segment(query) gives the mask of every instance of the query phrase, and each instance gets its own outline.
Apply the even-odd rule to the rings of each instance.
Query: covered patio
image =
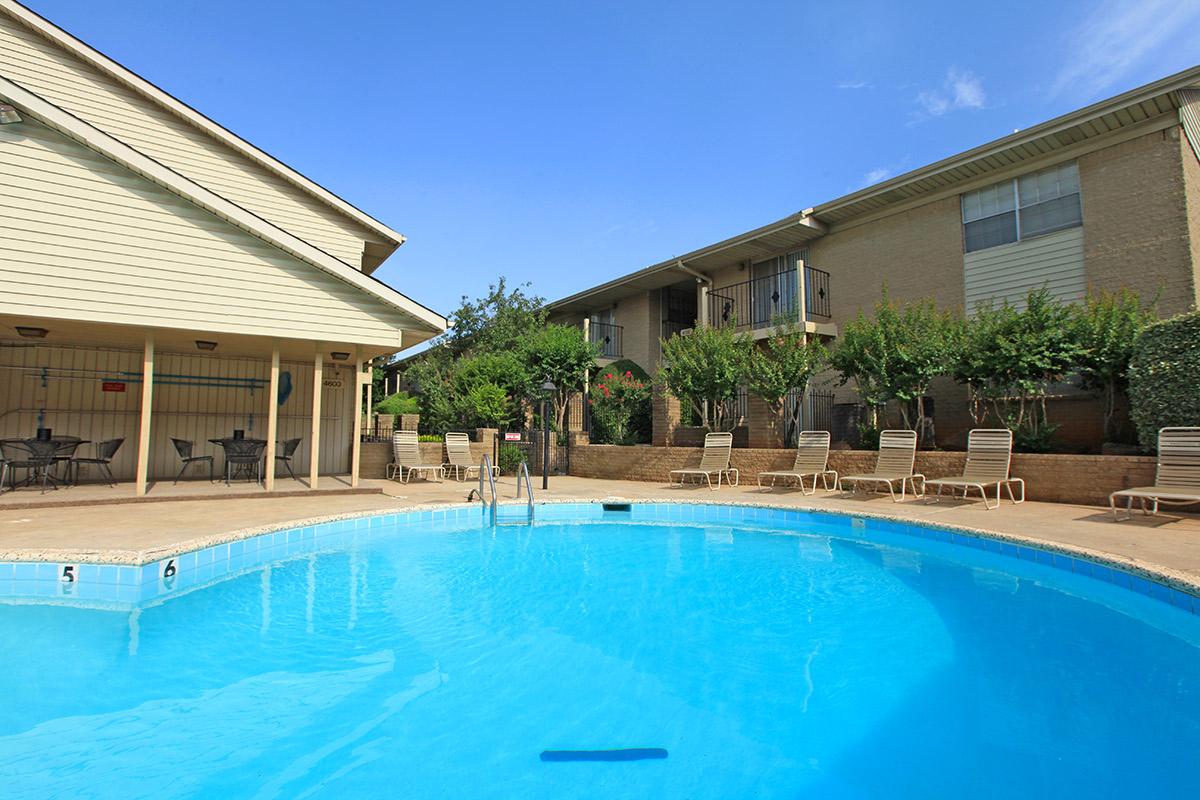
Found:
[[[137,329],[127,326],[0,314],[0,433],[10,465],[0,496],[0,507],[89,504],[175,497],[225,497],[264,492],[346,492],[359,487],[359,432],[365,406],[371,402],[369,359],[387,349],[343,341],[318,341],[232,334],[213,330]],[[40,435],[58,444],[57,461],[46,469],[19,467],[22,442]],[[261,466],[230,465],[231,480],[226,481],[226,439],[241,436]],[[191,462],[184,463],[183,451],[190,451]]]

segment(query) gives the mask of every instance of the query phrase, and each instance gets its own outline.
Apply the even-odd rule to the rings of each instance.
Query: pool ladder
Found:
[[[479,470],[479,487],[477,492],[483,506],[484,513],[490,515],[490,522],[494,527],[497,523],[498,493],[489,456],[484,454],[482,458]],[[528,522],[532,523],[534,516],[534,500],[533,489],[530,476],[525,462],[520,462],[517,474],[517,499],[521,494],[521,481],[523,476],[526,485],[528,498]],[[484,496],[484,479],[486,475],[490,495]]]

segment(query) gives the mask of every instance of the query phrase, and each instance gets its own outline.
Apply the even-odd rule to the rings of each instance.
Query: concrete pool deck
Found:
[[[140,564],[213,544],[323,519],[400,511],[422,506],[463,503],[476,482],[416,482],[406,485],[391,481],[363,480],[361,487],[376,493],[235,497],[87,506],[59,504],[36,508],[0,508],[0,561],[37,561]],[[885,495],[844,495],[822,491],[807,497],[796,491],[763,491],[754,486],[708,488],[678,488],[656,483],[554,477],[545,493],[535,478],[535,497],[539,501],[619,499],[637,501],[734,503],[855,513],[951,526],[1094,557],[1158,576],[1200,595],[1200,517],[1188,514],[1145,517],[1136,512],[1133,519],[1116,524],[1105,507],[1029,502],[1014,506],[1006,501],[998,510],[986,511],[981,503],[944,500],[929,506],[919,499],[895,504]],[[515,502],[515,482],[506,476],[498,484],[502,502]]]

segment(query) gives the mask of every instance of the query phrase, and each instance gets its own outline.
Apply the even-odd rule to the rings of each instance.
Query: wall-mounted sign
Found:
[[[126,390],[126,383],[122,382],[111,382],[107,381],[102,383],[102,392],[111,392],[124,393]]]
[[[323,386],[326,388],[341,388],[344,382],[340,379],[336,379],[328,378],[323,380]]]
[[[504,437],[505,441],[517,442],[521,441],[521,434],[518,432],[505,432]]]

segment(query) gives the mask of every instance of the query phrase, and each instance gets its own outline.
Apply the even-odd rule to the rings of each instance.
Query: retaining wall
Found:
[[[1012,475],[1026,480],[1028,499],[1042,501],[1105,505],[1110,492],[1133,486],[1153,484],[1156,459],[1144,456],[1063,455],[1053,454],[1013,454]],[[571,476],[666,483],[670,470],[697,465],[703,449],[690,447],[580,445],[572,448],[570,456]],[[782,449],[734,448],[730,465],[739,468],[742,484],[755,484],[760,471],[791,469],[795,451]],[[916,470],[931,478],[961,475],[965,460],[965,452],[918,452]],[[829,466],[840,474],[867,473],[873,470],[877,454],[873,451],[835,450],[830,453]]]

